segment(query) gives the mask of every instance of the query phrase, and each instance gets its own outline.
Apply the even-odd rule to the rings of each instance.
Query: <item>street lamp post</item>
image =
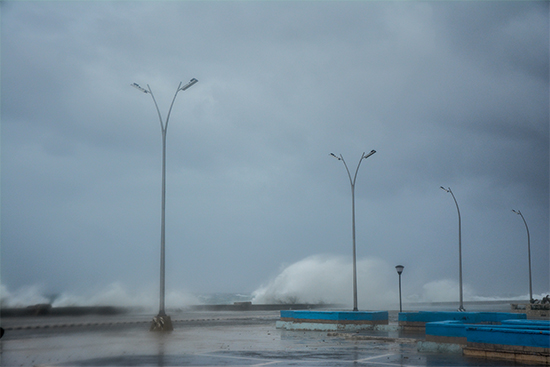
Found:
[[[169,331],[173,330],[171,319],[165,312],[165,210],[166,188],[166,134],[171,111],[178,93],[186,90],[199,81],[193,77],[190,82],[182,86],[181,81],[175,93],[166,118],[166,121],[164,122],[154,95],[149,85],[147,85],[147,90],[136,83],[130,84],[135,88],[146,94],[150,94],[156,107],[160,123],[162,139],[162,178],[161,201],[161,223],[160,258],[160,297],[159,314],[153,318],[150,331]]]
[[[364,153],[362,155],[357,166],[354,177],[352,178],[346,162],[341,154],[339,157],[332,153],[329,154],[338,160],[342,161],[346,169],[350,181],[352,197],[352,230],[353,252],[353,311],[358,311],[357,300],[357,283],[356,260],[356,251],[355,218],[355,184],[357,176],[358,171],[362,160],[367,158],[377,152],[375,150],[371,150],[368,154]]]
[[[530,303],[534,303],[532,287],[531,265],[530,241],[530,237],[529,230],[528,226],[524,217],[520,210],[513,210],[511,211],[521,216],[525,225],[527,231],[528,247],[528,255],[529,275],[529,291]]]
[[[402,312],[402,302],[401,285],[401,275],[403,271],[404,267],[403,265],[398,265],[395,267],[399,277],[399,298],[400,312]]]
[[[461,238],[461,219],[459,207],[456,199],[450,187],[446,190],[442,185],[440,188],[445,191],[451,194],[454,200],[457,209],[458,215],[459,237],[459,287],[460,299],[460,303],[458,311],[465,311],[465,309],[463,305],[463,294],[462,271],[462,261]]]

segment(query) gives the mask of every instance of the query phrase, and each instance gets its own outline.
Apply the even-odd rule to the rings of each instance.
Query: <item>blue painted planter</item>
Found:
[[[477,325],[467,324],[457,321],[432,322],[426,324],[426,341],[441,343],[467,344],[471,346],[478,344],[506,345],[519,347],[546,348],[546,354],[550,345],[550,321],[542,320],[503,320],[501,325]],[[545,353],[544,349],[541,353]]]
[[[282,310],[281,309],[280,314],[281,319],[292,319],[293,317],[293,312],[295,311],[289,310]]]
[[[477,343],[503,345],[540,348],[544,348],[548,351],[550,348],[550,330],[535,329],[513,328],[489,326],[467,326],[466,331],[468,345]]]
[[[502,320],[502,325],[506,325],[516,327],[521,327],[534,328],[532,327],[540,328],[548,330],[550,330],[550,320],[504,320],[503,322]]]
[[[459,321],[445,321],[441,322],[432,322],[426,324],[426,335],[453,337],[467,337],[466,329],[469,327],[473,327],[476,325],[466,324]],[[504,329],[521,331],[522,330],[545,331],[550,332],[550,321],[540,320],[504,320],[501,325],[496,325],[486,326],[494,330],[499,330]]]
[[[526,314],[518,313],[488,312],[440,312],[422,311],[418,312],[399,312],[398,319],[400,326],[410,326],[423,327],[427,323],[431,322],[450,321],[459,321],[463,323],[478,324],[500,324],[503,320],[518,319],[526,319]]]
[[[477,357],[494,358],[504,358],[514,360],[519,363],[525,363],[543,365],[550,365],[550,331],[549,327],[550,323],[543,321],[521,320],[506,320],[500,325],[466,325],[467,346],[463,350],[464,355]]]
[[[434,322],[426,323],[426,338],[428,335],[437,336],[449,337],[460,338],[466,338],[466,325],[459,321],[441,321],[439,322]]]

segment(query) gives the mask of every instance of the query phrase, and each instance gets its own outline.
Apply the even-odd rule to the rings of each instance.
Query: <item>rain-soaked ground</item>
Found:
[[[274,327],[280,313],[275,311],[215,312],[187,312],[170,313],[174,324],[174,331],[170,333],[155,333],[148,330],[152,315],[132,314],[106,316],[5,318],[0,321],[6,332],[0,341],[0,366],[291,366],[433,366],[516,366],[514,362],[468,358],[456,353],[422,353],[417,351],[417,341],[423,340],[423,333],[382,332],[338,333],[281,330]],[[349,338],[350,335],[379,338],[364,339]],[[396,316],[391,315],[390,323]]]

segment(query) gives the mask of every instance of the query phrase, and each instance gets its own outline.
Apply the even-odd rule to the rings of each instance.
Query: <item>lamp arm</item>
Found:
[[[168,124],[168,122],[170,117],[171,111],[178,93],[180,90],[182,82],[181,81],[175,93],[171,104],[168,112],[166,122],[164,128],[166,131]]]
[[[364,152],[361,158],[358,163],[355,173],[353,181],[353,185],[355,185],[356,180],[360,165],[361,165],[361,163],[365,157],[365,153]]]
[[[457,209],[459,220],[460,223],[460,219],[461,219],[459,207],[456,199],[453,193],[449,187],[449,191],[451,194],[455,203]]]
[[[161,130],[164,134],[165,130],[165,127],[163,123],[162,117],[157,103],[153,93],[148,83],[147,85],[149,92],[150,93],[156,108],[158,115],[160,123]]]
[[[342,155],[340,155],[340,158],[344,165],[346,169],[350,183],[350,185],[352,186],[352,190],[355,182],[355,180],[352,181],[351,175],[348,167]]]

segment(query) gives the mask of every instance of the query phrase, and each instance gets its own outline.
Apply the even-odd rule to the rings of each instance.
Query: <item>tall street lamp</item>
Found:
[[[183,85],[181,81],[175,93],[166,118],[164,123],[157,103],[153,93],[149,85],[147,83],[147,90],[136,83],[130,84],[135,88],[146,94],[150,94],[156,107],[160,123],[162,139],[162,178],[161,201],[161,241],[160,245],[161,249],[160,254],[160,297],[159,314],[153,318],[150,331],[169,331],[173,330],[171,319],[165,312],[165,209],[166,187],[166,136],[168,124],[172,108],[174,104],[177,94],[181,91],[185,91],[199,81],[193,77],[187,84]]]
[[[521,216],[525,225],[527,231],[528,247],[528,254],[529,274],[529,291],[530,303],[534,303],[532,287],[531,267],[531,263],[530,242],[530,238],[529,229],[525,219],[523,215],[520,210],[513,210],[511,211]]]
[[[463,294],[462,271],[462,261],[461,238],[461,219],[459,207],[455,197],[450,187],[446,190],[442,185],[440,188],[445,191],[451,194],[454,200],[457,209],[458,215],[459,237],[459,287],[460,299],[460,303],[458,311],[465,311],[465,309],[463,305]]]
[[[352,178],[350,172],[346,163],[342,155],[338,157],[334,153],[330,153],[330,155],[339,160],[342,161],[346,169],[350,181],[352,197],[352,229],[353,251],[353,311],[358,311],[357,302],[357,284],[356,261],[356,247],[355,224],[355,184],[357,176],[358,171],[362,160],[367,158],[377,152],[375,150],[371,150],[367,155],[364,151],[361,157],[357,166],[354,177]]]
[[[402,312],[402,302],[401,285],[401,275],[403,271],[404,267],[403,265],[398,265],[395,267],[399,277],[399,296],[400,312]]]

